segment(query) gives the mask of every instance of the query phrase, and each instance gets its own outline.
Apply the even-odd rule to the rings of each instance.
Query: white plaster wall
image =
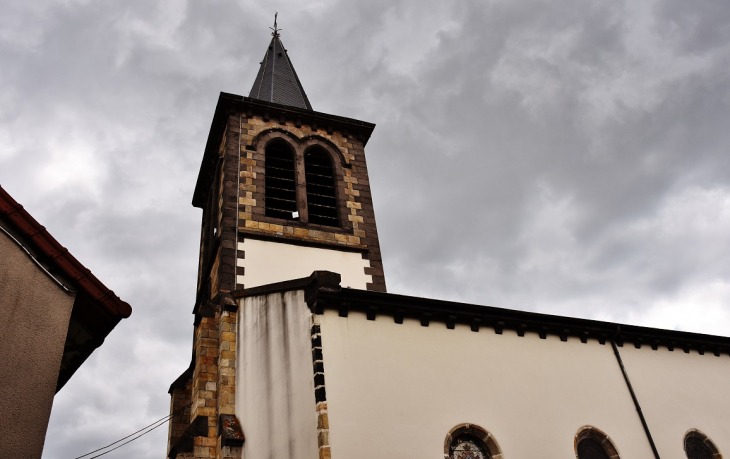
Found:
[[[241,423],[245,438],[243,457],[250,458],[318,459],[317,433],[311,348],[311,314],[305,303],[302,290],[258,296],[239,300],[236,375],[236,415]]]
[[[368,283],[372,282],[372,276],[364,274],[364,268],[370,266],[369,260],[363,259],[360,253],[293,245],[284,243],[246,239],[238,244],[238,251],[245,251],[245,258],[238,261],[238,265],[244,267],[244,275],[238,275],[237,283],[242,284],[247,288],[309,276],[315,270],[326,270],[339,273],[342,277],[341,286],[362,289],[366,289]]]
[[[324,312],[321,326],[332,457],[338,459],[443,458],[445,436],[456,425],[467,422],[479,425],[494,435],[506,459],[539,458],[575,458],[574,435],[583,425],[591,425],[607,433],[614,442],[622,458],[650,458],[652,453],[609,343],[602,345],[595,341],[583,344],[576,337],[563,342],[552,335],[543,340],[533,333],[519,338],[514,330],[506,330],[499,336],[490,327],[474,333],[465,325],[449,331],[442,322],[422,327],[418,321],[406,319],[403,324],[395,324],[391,317],[380,316],[369,322],[362,313],[352,313],[346,318],[339,317],[337,311]]]
[[[730,456],[730,396],[728,390],[730,386],[730,358],[725,354],[717,357],[709,351],[702,355],[693,350],[689,354],[678,348],[671,352],[662,347],[655,351],[648,346],[637,349],[628,345],[621,349],[622,358],[650,429],[661,459],[686,459],[683,450],[684,434],[691,428],[699,429],[711,438],[725,458]]]

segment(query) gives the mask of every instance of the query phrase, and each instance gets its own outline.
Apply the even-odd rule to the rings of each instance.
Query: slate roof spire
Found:
[[[249,95],[250,98],[311,110],[313,109],[297,76],[293,66],[281,41],[276,19],[277,13],[275,19],[272,35],[272,39],[267,50],[252,88]]]

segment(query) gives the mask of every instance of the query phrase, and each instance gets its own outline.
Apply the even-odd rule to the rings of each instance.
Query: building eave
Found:
[[[101,282],[90,270],[85,267],[64,247],[36,220],[0,186],[0,214],[16,228],[40,252],[53,262],[57,268],[63,272],[66,277],[72,280],[76,287],[87,292],[97,304],[104,307],[108,313],[115,317],[126,318],[131,315],[132,309],[130,305],[123,301]]]
[[[297,289],[304,289],[306,302],[312,313],[321,314],[326,310],[336,310],[341,317],[346,317],[352,312],[364,313],[367,320],[389,319],[401,324],[407,319],[419,321],[422,326],[426,327],[437,324],[451,329],[460,328],[476,332],[489,330],[500,335],[508,331],[521,337],[530,332],[545,340],[549,336],[559,337],[561,341],[578,340],[584,344],[591,340],[604,344],[614,339],[620,347],[629,342],[636,348],[647,346],[657,350],[660,346],[669,350],[695,351],[701,354],[712,353],[716,356],[730,355],[730,337],[630,325],[617,323],[523,311],[480,305],[339,287],[339,274],[319,271],[309,277],[232,292],[235,299]]]
[[[31,250],[61,278],[75,297],[69,325],[77,324],[90,334],[90,338],[82,343],[70,342],[67,337],[58,378],[56,391],[60,390],[92,352],[103,343],[106,337],[122,319],[127,318],[131,315],[132,309],[130,305],[122,300],[108,288],[88,269],[83,265],[64,247],[34,218],[0,186],[0,220],[19,238],[19,242]]]

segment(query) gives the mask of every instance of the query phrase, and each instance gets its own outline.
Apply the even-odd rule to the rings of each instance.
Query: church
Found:
[[[248,97],[221,93],[216,107],[192,201],[202,212],[201,233],[191,361],[188,368],[170,385],[171,411],[167,452],[168,458],[423,459],[622,458],[717,459],[730,452],[730,338],[665,330],[392,294],[387,292],[364,148],[375,127],[372,123],[314,111],[276,27]]]

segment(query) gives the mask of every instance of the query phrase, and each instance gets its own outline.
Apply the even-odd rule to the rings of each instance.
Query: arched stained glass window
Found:
[[[504,459],[501,451],[493,436],[482,428],[476,425],[468,423],[464,423],[453,428],[446,437],[445,446],[445,457],[452,459]]]
[[[577,459],[620,459],[617,449],[609,437],[603,431],[591,426],[583,426],[575,436],[574,443]]]
[[[295,164],[293,150],[285,141],[275,140],[266,145],[265,156],[265,215],[271,217],[290,219],[294,218],[293,213],[297,211]]]
[[[587,438],[580,441],[578,445],[578,459],[609,459],[608,455],[604,449],[599,443],[592,439]]]
[[[314,147],[307,150],[304,156],[306,182],[307,204],[308,214],[310,223],[332,226],[339,226],[339,222],[337,206],[335,175],[331,157],[327,152],[320,148]]]
[[[491,455],[484,447],[479,440],[469,435],[461,435],[453,440],[449,457],[452,459],[491,459]]]
[[[723,457],[714,443],[707,435],[696,429],[692,429],[685,434],[684,445],[685,452],[688,459],[720,459]]]

